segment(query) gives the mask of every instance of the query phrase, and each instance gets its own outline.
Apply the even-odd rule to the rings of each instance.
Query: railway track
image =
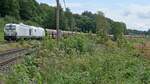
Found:
[[[19,49],[7,50],[6,52],[2,53],[0,53],[0,73],[7,73],[12,69],[10,67],[18,62],[18,58],[19,59],[25,56],[25,55],[30,53],[33,52],[34,49],[32,48],[28,49]]]

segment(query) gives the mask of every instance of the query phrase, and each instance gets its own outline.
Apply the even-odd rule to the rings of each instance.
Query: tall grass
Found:
[[[4,41],[4,34],[3,30],[5,23],[5,21],[4,20],[0,18],[0,42],[3,41]]]
[[[0,28],[0,42],[4,41],[4,35],[2,30]]]
[[[85,36],[73,36],[62,40],[59,44],[59,46],[56,46],[56,44],[55,40],[51,40],[45,39],[42,44],[36,46],[40,47],[38,48],[36,52],[31,55],[27,56],[22,64],[15,65],[12,72],[4,78],[6,78],[6,84],[149,84],[150,82],[150,61],[145,59],[133,49],[128,50],[128,49],[113,47],[114,48],[106,46],[108,45],[97,44],[92,40]]]

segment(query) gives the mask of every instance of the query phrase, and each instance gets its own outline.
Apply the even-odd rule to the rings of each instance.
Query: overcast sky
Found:
[[[79,14],[86,10],[91,11],[94,13],[98,11],[103,11],[105,14],[105,16],[110,18],[116,21],[121,21],[126,23],[128,28],[131,29],[143,30],[147,30],[150,29],[150,1],[148,0],[66,0],[66,5],[75,13],[79,13]],[[36,0],[39,2],[46,3],[50,5],[55,5],[55,0]],[[64,4],[62,2],[64,0],[60,0],[63,6],[64,8]]]

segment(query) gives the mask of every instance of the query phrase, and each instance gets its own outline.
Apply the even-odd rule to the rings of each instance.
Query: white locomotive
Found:
[[[41,38],[45,37],[45,30],[44,29],[40,27],[36,27],[27,25],[20,23],[22,24],[13,24],[9,23],[11,24],[6,24],[4,28],[4,39],[6,40],[10,40],[25,39],[43,39]]]

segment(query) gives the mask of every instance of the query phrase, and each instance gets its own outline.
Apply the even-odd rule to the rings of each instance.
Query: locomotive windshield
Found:
[[[7,25],[5,28],[5,30],[15,30],[16,28],[16,26],[14,25]]]

